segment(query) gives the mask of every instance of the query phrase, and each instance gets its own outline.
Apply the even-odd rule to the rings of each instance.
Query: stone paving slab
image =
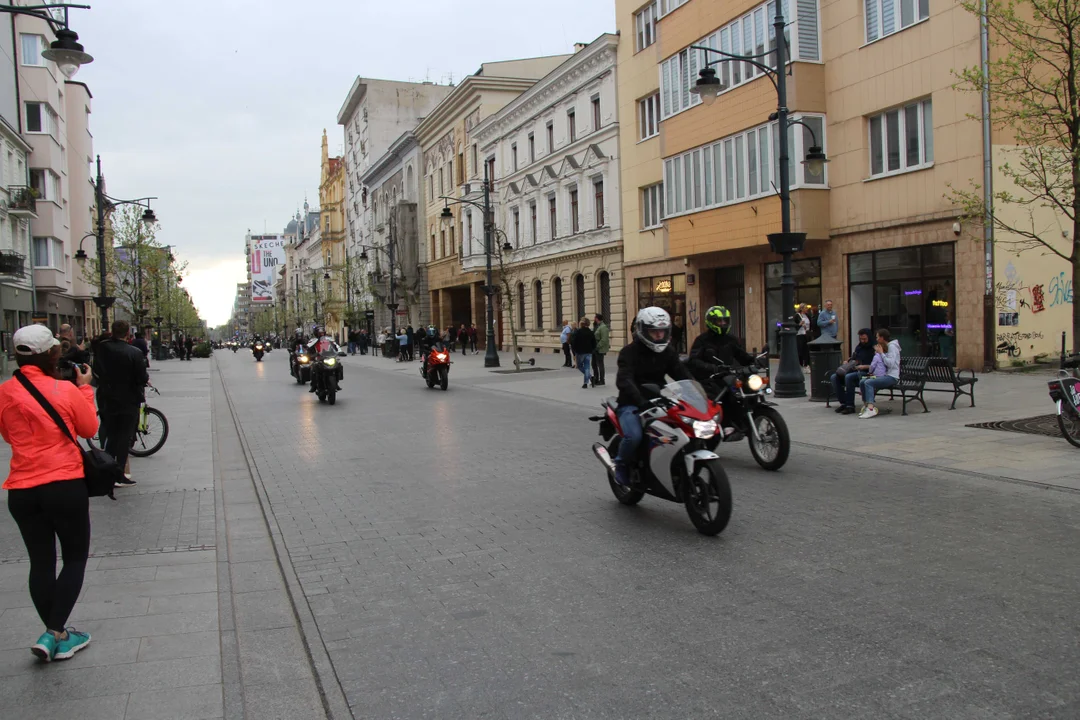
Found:
[[[387,370],[347,363],[345,389],[335,407],[322,406],[288,378],[285,359],[273,354],[256,369],[240,355],[219,358],[276,533],[354,716],[377,718],[452,717],[592,718],[661,717],[837,718],[1067,717],[1080,701],[1073,599],[1079,589],[1077,495],[978,475],[880,460],[860,446],[830,450],[811,443],[825,428],[810,425],[789,466],[777,474],[759,470],[745,447],[725,450],[724,462],[736,495],[732,525],[716,540],[697,536],[679,506],[648,499],[631,509],[613,501],[588,447],[596,435],[586,418],[598,393],[545,380],[529,393],[514,391],[532,378],[473,382],[463,372],[447,393],[426,390],[412,369]]]

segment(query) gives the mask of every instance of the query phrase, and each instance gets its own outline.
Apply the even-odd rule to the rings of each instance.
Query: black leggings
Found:
[[[29,587],[31,597],[39,616],[48,630],[62,633],[82,588],[90,541],[90,522],[87,487],[83,479],[49,482],[32,488],[10,490],[8,496],[9,511],[19,528],[30,558]],[[58,577],[56,573],[56,538],[61,546],[63,565]]]

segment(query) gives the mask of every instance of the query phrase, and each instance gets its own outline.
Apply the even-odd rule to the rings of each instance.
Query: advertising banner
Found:
[[[280,235],[261,235],[251,237],[252,242],[250,259],[251,267],[251,302],[257,304],[269,304],[274,302],[274,285],[279,271],[285,262],[285,237]]]

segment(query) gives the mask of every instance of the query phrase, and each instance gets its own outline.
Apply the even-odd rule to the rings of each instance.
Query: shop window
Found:
[[[783,264],[778,262],[765,265],[766,285],[766,341],[770,347],[770,353],[776,357],[779,353],[779,339],[778,330],[784,318],[794,314],[795,307],[783,308],[781,282],[782,278]],[[819,257],[792,261],[792,268],[795,285],[795,306],[805,304],[811,307],[810,315],[812,332],[816,327],[816,314],[822,305],[821,284],[821,261]]]
[[[686,312],[686,274],[679,274],[639,278],[636,282],[637,307],[634,311],[634,316],[641,308],[653,306],[662,308],[668,312],[675,323],[685,328]]]
[[[888,329],[893,339],[899,340],[902,354],[944,357],[955,362],[956,340],[954,244],[948,244],[894,249],[848,256],[850,337],[854,337],[861,328]]]

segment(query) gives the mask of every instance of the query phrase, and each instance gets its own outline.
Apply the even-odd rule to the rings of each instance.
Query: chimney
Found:
[[[579,52],[583,50],[587,47],[587,44],[583,43],[575,43],[574,46],[574,51],[575,53]]]

